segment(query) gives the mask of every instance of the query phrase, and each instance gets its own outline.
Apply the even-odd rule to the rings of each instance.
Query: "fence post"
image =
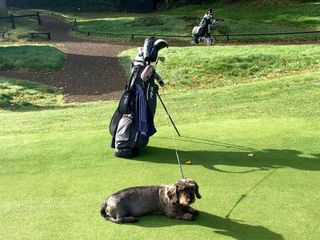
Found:
[[[40,16],[40,13],[38,11],[37,14],[38,25],[41,25],[42,24]]]
[[[12,29],[15,29],[16,28],[15,23],[14,17],[13,14],[10,14],[11,23],[12,25]]]
[[[134,38],[134,34],[131,34],[131,40],[135,39]]]
[[[75,18],[74,23],[72,29],[73,32],[77,27],[77,22]]]
[[[229,35],[227,35],[227,41],[229,41]]]

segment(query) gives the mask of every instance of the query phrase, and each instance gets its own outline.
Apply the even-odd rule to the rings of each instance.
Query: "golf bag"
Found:
[[[147,145],[150,137],[156,132],[153,119],[156,111],[157,101],[158,85],[154,82],[156,81],[162,86],[164,84],[160,77],[156,72],[154,67],[150,64],[157,61],[158,55],[158,51],[163,48],[169,45],[163,40],[152,37],[145,40],[143,48],[139,48],[138,56],[132,61],[131,75],[130,80],[119,102],[119,104],[113,116],[109,125],[109,131],[112,136],[112,140],[111,147],[115,149],[115,155],[118,157],[130,158],[136,156],[141,148]]]

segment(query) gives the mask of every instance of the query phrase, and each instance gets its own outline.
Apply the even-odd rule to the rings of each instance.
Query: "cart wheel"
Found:
[[[208,37],[207,36],[204,40],[205,44],[209,46],[210,45],[214,45],[215,43],[215,38],[212,36]]]
[[[193,45],[200,43],[199,42],[199,40],[197,38],[193,37],[191,43]]]

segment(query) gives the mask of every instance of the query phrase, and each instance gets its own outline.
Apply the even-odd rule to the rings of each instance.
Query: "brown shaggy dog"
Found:
[[[107,198],[101,207],[100,214],[107,220],[117,223],[132,222],[137,221],[137,217],[150,214],[164,214],[171,218],[189,220],[193,220],[195,216],[200,213],[189,205],[195,201],[195,196],[201,198],[198,185],[193,179],[181,179],[173,184],[167,185],[134,187],[125,189],[113,194]]]

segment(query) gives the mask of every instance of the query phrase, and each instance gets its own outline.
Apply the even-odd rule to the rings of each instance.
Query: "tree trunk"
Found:
[[[0,16],[7,16],[8,14],[7,6],[6,1],[7,0],[0,0]]]

